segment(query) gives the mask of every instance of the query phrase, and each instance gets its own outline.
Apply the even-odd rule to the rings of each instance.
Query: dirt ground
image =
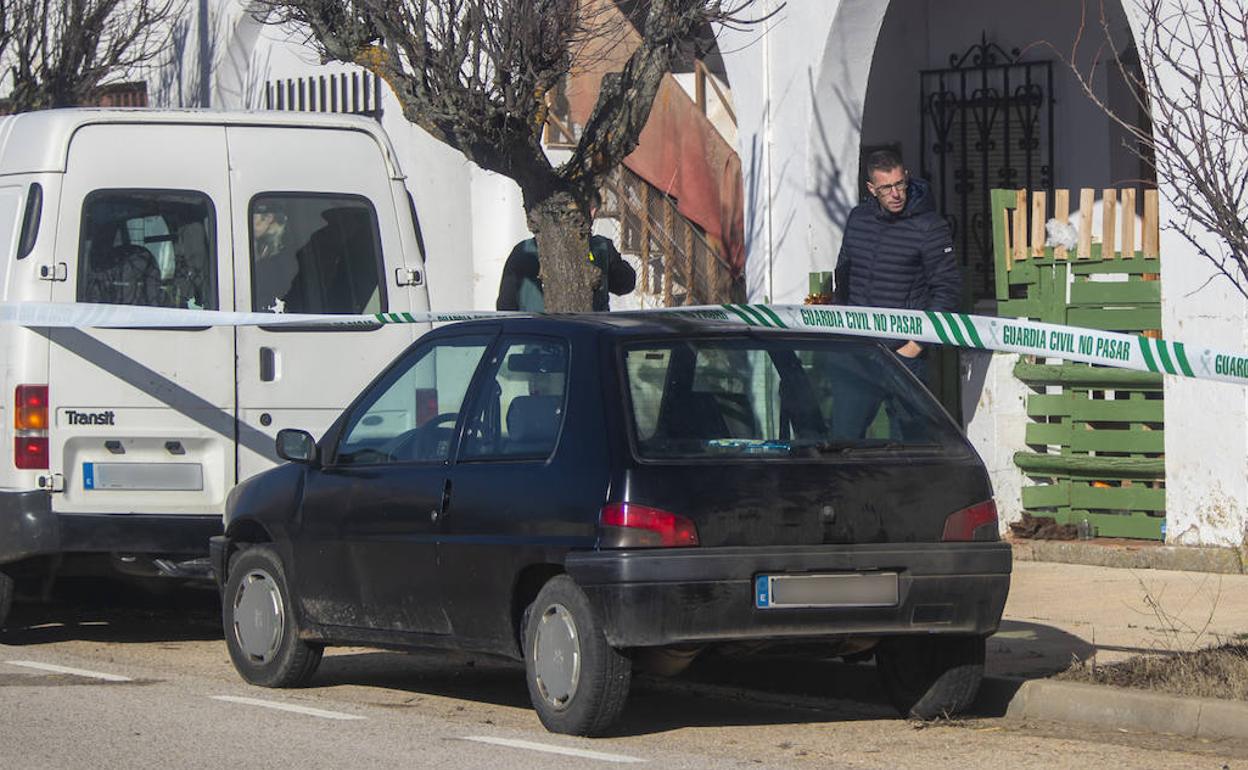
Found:
[[[1055,678],[1066,680],[1144,689],[1182,696],[1248,701],[1248,644],[1231,643],[1194,651],[1177,653],[1170,655],[1143,655],[1123,662],[1099,666],[1089,662],[1077,663]]]

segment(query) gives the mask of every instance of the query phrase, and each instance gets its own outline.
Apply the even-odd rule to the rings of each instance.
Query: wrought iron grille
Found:
[[[374,75],[366,71],[325,75],[315,75],[266,82],[264,88],[264,109],[273,110],[322,112],[360,114],[380,120],[382,116],[381,81]]]
[[[1020,51],[1015,48],[1009,53],[982,35],[981,41],[960,54],[951,54],[949,68],[920,71],[920,174],[932,183],[937,207],[950,222],[958,255],[964,270],[966,298],[972,303],[995,297],[991,196],[992,188],[1054,189],[1054,148],[1053,77],[1052,61],[1019,61]]]

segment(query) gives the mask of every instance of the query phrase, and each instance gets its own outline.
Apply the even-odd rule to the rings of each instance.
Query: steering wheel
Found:
[[[432,418],[419,427],[401,433],[381,447],[381,451],[385,452],[392,462],[439,459],[442,455],[438,450],[442,441],[451,441],[454,426],[459,417],[458,413],[441,413]]]

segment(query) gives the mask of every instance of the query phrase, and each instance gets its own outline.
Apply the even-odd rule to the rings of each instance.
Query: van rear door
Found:
[[[64,493],[51,496],[57,512],[196,514],[220,513],[235,476],[234,336],[230,327],[194,329],[56,329],[45,332],[49,337],[50,469]],[[234,304],[231,269],[225,131],[221,126],[109,124],[82,126],[70,140],[56,233],[53,301],[229,310]]]
[[[394,182],[380,144],[369,132],[337,128],[229,126],[227,131],[235,244],[235,291],[240,311],[349,314],[410,311],[408,291],[395,285],[395,269],[404,265],[399,222],[411,222],[405,210],[400,221],[393,194]],[[352,398],[416,336],[416,327],[375,325],[361,328],[284,329],[280,327],[238,327],[237,392],[240,436],[275,436],[279,428],[301,428],[320,436]],[[246,478],[276,462],[271,439],[260,443],[240,441],[238,458],[239,478]]]

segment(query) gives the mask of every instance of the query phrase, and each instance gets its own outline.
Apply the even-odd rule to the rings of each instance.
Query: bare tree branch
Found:
[[[1086,96],[1128,134],[1132,150],[1154,169],[1179,218],[1165,226],[1180,235],[1243,295],[1248,298],[1248,69],[1248,5],[1214,0],[1136,0],[1136,8],[1143,23],[1136,46],[1139,68],[1134,67],[1129,46],[1112,47],[1117,72],[1130,87],[1136,106],[1152,116],[1151,125],[1143,125],[1111,107],[1097,92],[1097,58],[1084,72],[1075,64],[1081,33],[1068,55],[1047,43],[1074,73]],[[1110,46],[1124,31],[1112,29],[1101,1],[1099,26]],[[1214,235],[1214,245],[1202,233]]]
[[[361,65],[385,80],[395,93],[405,117],[482,168],[512,177],[521,188],[529,224],[538,239],[548,310],[589,310],[596,270],[583,259],[589,234],[589,202],[598,185],[636,146],[660,84],[681,44],[690,42],[709,24],[746,25],[740,14],[753,0],[513,0],[263,0],[263,17],[271,23],[292,23],[305,30],[323,59]],[[620,72],[604,77],[598,101],[569,161],[554,169],[541,142],[548,118],[549,96],[576,66],[583,66],[596,54],[640,37],[640,42]]]
[[[169,49],[174,20],[183,7],[183,0],[5,0],[0,6],[0,64],[3,68],[3,80],[11,89],[8,107],[14,112],[91,103],[100,86],[110,79],[124,79],[133,75],[140,66],[152,61]]]

